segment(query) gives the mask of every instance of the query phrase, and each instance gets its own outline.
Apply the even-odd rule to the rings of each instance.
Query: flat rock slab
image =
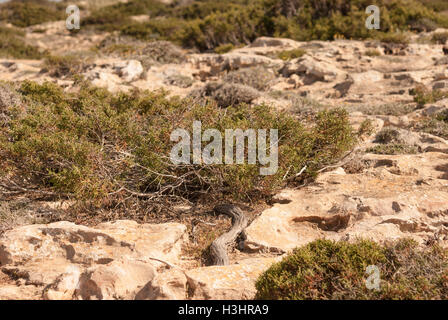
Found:
[[[317,239],[324,238],[338,240],[353,240],[357,238],[368,238],[378,241],[391,240],[404,237],[413,238],[421,243],[433,239],[439,240],[442,245],[448,245],[448,175],[448,155],[433,152],[416,155],[387,156],[383,155],[364,155],[361,161],[367,167],[362,173],[348,174],[341,168],[321,175],[314,185],[298,190],[286,190],[277,196],[278,203],[263,212],[246,230],[245,249],[251,251],[274,251],[287,252],[298,246],[304,245]]]
[[[2,272],[19,283],[18,290],[12,290],[10,286],[0,286],[0,294],[4,297],[11,291],[11,299],[24,292],[23,298],[35,298],[37,289],[40,293],[40,298],[51,299],[133,299],[140,289],[154,278],[161,263],[151,258],[163,260],[173,264],[178,262],[182,246],[188,238],[186,226],[178,223],[154,224],[138,224],[138,222],[121,220],[99,225],[93,228],[78,225],[68,222],[60,222],[43,225],[32,225],[19,227],[5,232],[0,239],[0,267]],[[30,286],[34,286],[35,290],[24,290]]]

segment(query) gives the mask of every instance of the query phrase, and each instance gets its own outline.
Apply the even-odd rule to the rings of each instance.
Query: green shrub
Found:
[[[65,5],[43,0],[23,0],[21,1],[13,1],[0,4],[0,20],[8,21],[15,26],[20,27],[26,27],[51,21],[63,20],[65,16]]]
[[[366,56],[373,57],[379,56],[382,54],[377,50],[367,50],[365,53]]]
[[[351,243],[341,241],[335,242],[328,240],[317,240],[295,250],[280,262],[275,264],[260,276],[256,283],[257,292],[256,299],[279,299],[292,300],[315,299],[395,299],[448,299],[448,253],[445,249],[435,246],[420,249],[413,240],[402,240],[392,243],[381,245],[371,241],[361,240]],[[380,290],[368,289],[365,284],[369,275],[366,271],[367,267],[372,265],[377,266],[380,272]]]
[[[391,128],[385,128],[378,132],[375,139],[375,142],[379,143],[386,144],[394,142],[398,142],[400,134],[398,130]]]
[[[291,50],[287,50],[279,52],[277,55],[278,58],[284,60],[284,61],[288,61],[294,59],[302,57],[306,52],[305,50],[301,49],[293,49]]]
[[[437,12],[440,12],[448,10],[448,2],[447,2],[444,0],[417,0],[426,6],[430,8],[431,8]]]
[[[448,32],[440,32],[438,33],[434,33],[431,38],[431,40],[433,43],[440,44],[445,44],[448,40]]]
[[[448,111],[445,110],[435,115],[423,120],[415,126],[415,129],[441,137],[448,140]]]
[[[229,83],[233,83],[245,85],[256,89],[262,91],[264,91],[268,89],[276,78],[276,75],[272,71],[267,68],[263,66],[257,66],[255,67],[243,68],[236,70],[230,71],[223,79],[224,82]]]
[[[223,44],[218,46],[214,49],[215,53],[222,54],[227,53],[233,50],[236,47],[232,44]]]
[[[368,104],[348,106],[347,109],[351,112],[361,112],[367,115],[392,115],[396,116],[405,115],[415,110],[415,104],[391,103],[381,104],[372,105]]]
[[[41,59],[42,55],[36,47],[26,44],[24,37],[24,32],[11,28],[0,27],[0,57],[6,58],[29,59]]]
[[[149,42],[137,40],[130,37],[116,36],[111,36],[102,41],[98,46],[98,51],[106,55],[122,57],[129,59],[135,59],[140,61],[145,68],[148,68],[156,63],[180,63],[186,61],[186,56],[182,49],[170,42],[166,41],[153,41]]]
[[[431,90],[426,87],[422,85],[419,85],[410,91],[410,94],[414,96],[414,101],[419,105],[424,105],[429,103],[433,103],[446,98],[448,97],[448,92],[436,89],[437,90]]]
[[[400,143],[393,143],[391,144],[379,145],[366,149],[366,152],[376,154],[396,155],[405,154],[417,154],[419,151],[418,147]]]
[[[49,73],[53,77],[58,77],[73,76],[78,74],[82,72],[85,67],[85,64],[82,59],[77,56],[73,55],[68,55],[64,56],[49,56],[44,60],[43,65],[44,70]]]
[[[9,114],[9,108],[14,107],[20,105],[21,101],[20,95],[14,90],[14,86],[8,83],[0,81],[0,128],[6,126],[9,122],[10,117]]]
[[[194,98],[210,98],[216,102],[219,107],[226,108],[226,107],[238,105],[242,103],[249,104],[254,100],[260,96],[259,92],[253,88],[245,85],[233,83],[219,82],[208,82],[205,86],[198,90],[191,92],[190,95]]]
[[[379,40],[385,43],[400,44],[406,45],[409,44],[409,38],[406,34],[402,33],[384,33],[379,36]]]
[[[92,25],[101,30],[108,31],[119,30],[122,26],[133,23],[130,16],[147,14],[152,18],[166,13],[168,9],[166,5],[156,0],[133,0],[123,3],[122,2],[107,6],[102,7],[95,10],[81,22],[83,26]]]
[[[157,39],[174,41],[179,44],[204,50],[210,50],[220,47],[228,49],[230,45],[247,44],[261,36],[286,37],[301,41],[316,40],[333,40],[339,38],[349,39],[354,38],[361,39],[372,38],[397,43],[407,43],[408,39],[403,33],[396,33],[397,30],[408,30],[419,25],[425,27],[448,26],[448,19],[433,9],[414,0],[395,0],[391,1],[381,0],[376,3],[381,9],[381,32],[367,29],[364,24],[367,17],[365,9],[370,3],[366,0],[356,0],[326,1],[324,6],[320,1],[310,0],[233,0],[222,3],[210,0],[194,1],[178,7],[152,3],[156,0],[132,1],[105,7],[93,12],[83,23],[102,29],[111,30],[119,30],[124,34],[134,36],[140,39]],[[144,23],[134,23],[129,17],[136,14],[150,14],[151,20]]]
[[[318,169],[335,161],[353,146],[355,137],[348,122],[348,114],[340,109],[324,111],[319,114],[313,127],[305,127],[298,121],[285,113],[275,111],[266,106],[237,105],[223,110],[214,104],[196,104],[189,99],[167,98],[165,93],[141,91],[113,94],[82,82],[78,93],[66,93],[59,87],[51,83],[38,84],[27,81],[21,85],[19,92],[28,108],[14,107],[10,110],[11,118],[7,126],[0,130],[0,169],[26,188],[45,190],[76,199],[110,203],[129,196],[149,200],[186,198],[191,200],[200,199],[206,194],[208,200],[216,196],[229,198],[254,199],[265,197],[286,183],[300,183],[293,176],[307,164],[308,170],[299,179],[313,177]],[[193,120],[202,120],[202,129],[215,128],[222,132],[226,129],[262,129],[278,128],[281,139],[279,145],[279,171],[270,176],[260,176],[259,165],[175,165],[170,162],[169,155],[174,143],[170,142],[170,135],[176,128],[184,128],[191,133]]]
[[[167,78],[164,82],[167,84],[176,86],[182,88],[187,88],[192,86],[194,82],[194,80],[190,77],[179,74],[175,74],[177,75],[172,75],[167,77]]]

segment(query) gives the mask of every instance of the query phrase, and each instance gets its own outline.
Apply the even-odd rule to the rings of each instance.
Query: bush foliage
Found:
[[[432,134],[443,138],[448,140],[448,111],[444,110],[428,118],[424,119],[415,125],[415,127],[417,130]]]
[[[173,198],[196,199],[205,194],[209,197],[220,195],[231,198],[262,198],[287,182],[296,183],[295,174],[307,165],[307,170],[300,178],[313,177],[319,168],[335,161],[352,146],[356,138],[348,122],[347,112],[341,109],[327,110],[320,113],[314,126],[310,128],[303,126],[299,121],[284,113],[278,113],[265,106],[234,105],[225,109],[219,108],[213,103],[198,104],[188,99],[167,98],[165,92],[135,92],[112,94],[81,81],[79,93],[66,93],[59,87],[50,83],[39,84],[25,81],[19,90],[27,110],[20,106],[9,109],[10,119],[7,126],[0,130],[0,162],[4,174],[14,175],[17,183],[28,189],[39,189],[78,199],[109,201],[120,196],[133,196],[147,199],[162,198]],[[169,159],[170,151],[175,143],[170,141],[170,133],[179,127],[191,132],[193,120],[202,120],[202,129],[215,128],[224,133],[225,129],[264,129],[277,128],[279,132],[279,170],[275,175],[263,176],[259,174],[259,165],[173,165]]]
[[[365,10],[372,3],[367,0],[332,0],[328,1],[308,0],[232,0],[224,2],[218,2],[210,0],[194,1],[188,4],[179,6],[161,4],[155,0],[131,0],[126,3],[121,3],[96,10],[84,21],[85,25],[92,25],[103,30],[118,30],[122,33],[141,39],[171,40],[188,47],[195,47],[201,50],[211,50],[223,45],[230,49],[229,45],[247,44],[260,36],[286,37],[302,41],[318,39],[329,40],[340,38],[357,38],[361,39],[370,38],[384,39],[388,41],[405,41],[404,37],[395,32],[401,30],[408,30],[414,25],[429,25],[448,26],[448,19],[443,15],[436,12],[434,7],[423,1],[411,0],[377,1],[376,5],[381,8],[381,32],[365,28],[365,21],[367,17]],[[147,14],[151,17],[150,21],[139,23],[133,22],[130,17],[138,14]],[[386,36],[390,33],[396,36]]]
[[[85,64],[82,59],[75,55],[68,55],[64,56],[50,56],[46,57],[43,63],[43,67],[52,77],[56,77],[73,76],[78,74],[82,72],[85,66]]]
[[[63,20],[65,15],[66,4],[52,2],[45,0],[21,0],[19,1],[12,1],[0,4],[0,19],[8,22],[18,27],[26,27],[50,21]]]
[[[5,58],[30,59],[39,59],[43,56],[36,47],[27,44],[24,39],[24,33],[17,29],[4,27],[0,27],[0,57]]]
[[[403,239],[396,242],[380,245],[372,241],[360,240],[355,243],[335,242],[328,240],[318,240],[296,249],[280,262],[275,264],[260,276],[256,284],[258,299],[284,299],[291,300],[316,299],[448,299],[448,252],[435,245],[422,249],[412,240]],[[365,271],[370,264],[378,267],[380,272],[380,290],[368,289],[365,284],[369,275]]]

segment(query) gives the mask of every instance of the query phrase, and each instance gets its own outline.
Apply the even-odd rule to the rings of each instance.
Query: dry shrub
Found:
[[[348,122],[348,114],[341,109],[320,112],[313,127],[306,128],[297,120],[285,113],[272,111],[268,106],[254,106],[240,105],[222,109],[213,104],[195,104],[190,99],[168,98],[164,92],[135,91],[127,93],[112,94],[105,90],[82,83],[78,92],[68,93],[52,83],[37,84],[26,80],[19,90],[27,108],[13,107],[8,125],[0,131],[0,155],[1,173],[4,178],[9,177],[11,190],[20,192],[27,190],[89,202],[96,206],[114,206],[127,199],[140,199],[151,203],[159,199],[171,200],[187,199],[191,201],[218,196],[230,199],[258,199],[268,196],[275,190],[287,183],[300,183],[302,179],[314,177],[318,169],[335,161],[352,147],[356,138]],[[279,145],[279,168],[276,174],[269,176],[260,175],[261,164],[225,165],[174,165],[168,158],[175,143],[171,142],[170,135],[175,129],[183,128],[191,132],[194,119],[202,121],[202,129],[215,128],[224,134],[225,129],[265,129],[278,128],[281,139]],[[294,177],[306,164],[308,168],[298,179]]]
[[[435,245],[420,249],[414,240],[403,239],[398,241],[381,245],[369,240],[359,240],[354,243],[350,243],[342,241],[318,240],[296,249],[280,262],[275,264],[262,274],[256,283],[257,293],[256,299],[284,299],[288,300],[321,299],[389,300],[448,299],[448,251]],[[366,288],[366,282],[368,275],[366,271],[367,267],[372,265],[377,266],[380,272],[380,290]]]
[[[50,76],[60,78],[68,76],[73,76],[82,73],[86,67],[87,62],[77,56],[73,55],[67,55],[65,56],[50,56],[45,59],[43,63],[43,69],[48,72]]]
[[[203,88],[193,92],[190,94],[195,98],[209,98],[213,99],[217,103],[219,107],[225,108],[230,106],[234,106],[243,103],[250,104],[254,100],[260,96],[260,94],[258,91],[251,87],[239,84],[232,83],[212,82],[208,82]]]

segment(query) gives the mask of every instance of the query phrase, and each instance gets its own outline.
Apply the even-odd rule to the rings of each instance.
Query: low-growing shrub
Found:
[[[254,66],[256,67],[243,68],[236,70],[230,71],[223,79],[224,82],[229,83],[234,83],[249,86],[258,90],[263,91],[268,90],[272,83],[276,79],[276,75],[272,71],[267,68],[263,66]]]
[[[405,45],[409,44],[409,37],[404,33],[384,33],[379,36],[379,40],[382,42],[390,44],[398,44]]]
[[[374,126],[371,120],[369,119],[365,119],[360,125],[358,129],[358,136],[368,136],[374,133]]]
[[[21,31],[13,28],[0,27],[0,57],[6,58],[29,59],[39,59],[44,55],[39,52],[38,48],[27,44],[24,39],[25,34]]]
[[[163,15],[167,13],[168,7],[160,1],[154,0],[131,0],[131,1],[115,3],[111,5],[98,8],[92,12],[89,16],[82,20],[82,26],[92,25],[101,30],[109,31],[118,30],[123,26],[132,23],[131,16],[141,15],[145,14],[150,16],[151,18],[159,15]]]
[[[439,33],[434,33],[431,38],[431,40],[433,43],[440,44],[445,44],[448,40],[448,32],[437,32]]]
[[[99,52],[109,56],[115,56],[139,60],[145,68],[147,68],[156,63],[180,63],[186,60],[186,55],[182,49],[170,42],[166,41],[153,41],[149,42],[137,40],[127,36],[111,36],[102,41],[97,48]]]
[[[0,128],[6,126],[8,123],[10,118],[9,115],[9,109],[16,106],[20,105],[21,101],[20,95],[16,92],[13,85],[5,82],[0,82]]]
[[[423,120],[415,125],[415,129],[441,137],[448,140],[448,111],[445,110],[435,115]]]
[[[190,77],[179,74],[175,75],[174,75],[167,77],[167,78],[164,82],[167,84],[176,86],[182,88],[187,88],[192,86],[194,82],[194,80]]]
[[[366,56],[373,57],[379,56],[382,54],[377,50],[373,49],[371,50],[367,50],[365,53]]]
[[[280,262],[273,265],[259,277],[256,283],[257,292],[256,299],[283,299],[287,300],[330,299],[353,299],[360,300],[371,299],[392,300],[403,299],[407,300],[424,299],[448,299],[448,251],[435,245],[421,249],[413,240],[404,239],[383,245],[367,240],[359,240],[354,243],[340,241],[320,240],[314,241],[305,246],[296,249]],[[366,268],[370,266],[376,266],[379,271],[379,289],[368,288],[366,284],[369,276]]]
[[[294,59],[302,57],[306,52],[305,50],[301,49],[293,49],[291,50],[287,50],[278,52],[277,55],[278,58],[284,60],[284,61],[288,61]]]
[[[366,13],[365,8],[371,4],[364,0],[327,1],[324,5],[319,1],[311,0],[232,0],[225,3],[217,3],[211,0],[192,1],[182,5],[165,5],[152,0],[131,0],[126,3],[117,4],[96,10],[84,21],[84,25],[91,25],[104,30],[117,30],[140,39],[151,39],[168,40],[204,51],[217,48],[229,50],[230,45],[248,44],[260,36],[285,37],[301,41],[316,40],[333,40],[338,38],[349,39],[355,38],[360,39],[372,38],[395,43],[407,43],[409,39],[403,34],[395,31],[421,28],[448,27],[448,19],[427,4],[422,4],[415,0],[380,0],[375,4],[383,9],[381,13],[381,32],[365,28]],[[144,23],[131,22],[130,15],[149,14],[152,20]]]
[[[144,45],[142,49],[137,51],[136,55],[142,58],[155,61],[159,63],[180,63],[186,61],[186,56],[182,49],[170,42],[166,41],[153,41]]]
[[[249,104],[254,100],[260,96],[259,92],[253,88],[245,85],[232,83],[218,82],[208,82],[205,86],[197,91],[191,93],[192,97],[197,98],[205,98],[209,97],[215,101],[219,107],[225,108],[230,106],[234,106],[242,103]]]
[[[67,55],[65,56],[49,56],[44,60],[43,65],[43,69],[50,74],[50,76],[56,77],[60,77],[71,76],[76,75],[82,72],[85,67],[85,64],[83,60],[77,56],[73,55]]]
[[[430,19],[426,18],[421,18],[423,19],[418,19],[415,21],[411,22],[410,27],[411,30],[419,32],[427,32],[434,31],[436,28],[437,30],[438,25],[436,22]]]
[[[437,120],[442,121],[448,123],[448,109],[446,109],[442,111],[437,114],[436,113],[436,118]]]
[[[64,20],[66,5],[44,0],[23,0],[21,1],[12,1],[0,4],[0,19],[9,22],[15,26],[20,27],[26,27],[51,21]]]
[[[418,147],[400,143],[390,143],[392,144],[377,145],[373,147],[366,149],[366,152],[376,154],[394,155],[407,154],[417,154],[419,151]]]
[[[391,128],[385,128],[378,132],[375,139],[375,142],[379,143],[386,144],[399,141],[400,133],[398,130]]]
[[[300,183],[302,179],[314,177],[319,168],[334,162],[352,147],[356,139],[349,124],[347,112],[341,109],[327,110],[319,113],[313,127],[304,127],[299,121],[283,112],[277,112],[264,105],[259,106],[237,105],[223,109],[212,103],[198,104],[189,99],[169,98],[162,92],[135,91],[113,94],[81,82],[78,93],[68,93],[52,83],[39,84],[25,80],[19,90],[26,107],[14,106],[10,109],[11,118],[7,126],[0,129],[0,157],[1,173],[8,176],[17,184],[28,190],[42,190],[61,196],[93,202],[97,205],[111,204],[130,197],[152,201],[156,199],[188,199],[193,200],[217,197],[248,199],[263,198],[286,183]],[[260,164],[228,165],[175,165],[168,159],[174,143],[169,140],[174,129],[183,128],[191,132],[194,120],[202,121],[202,129],[215,128],[224,134],[224,129],[279,129],[279,169],[274,175],[266,176],[260,175]],[[298,178],[294,177],[306,164],[308,169]]]
[[[347,106],[347,110],[351,112],[361,112],[367,115],[391,115],[396,116],[405,115],[415,110],[415,104],[391,103],[386,103],[384,104],[376,104],[374,105],[366,104]]]
[[[236,47],[232,44],[223,44],[221,45],[220,45],[214,49],[215,53],[222,54],[227,53],[233,50]]]

